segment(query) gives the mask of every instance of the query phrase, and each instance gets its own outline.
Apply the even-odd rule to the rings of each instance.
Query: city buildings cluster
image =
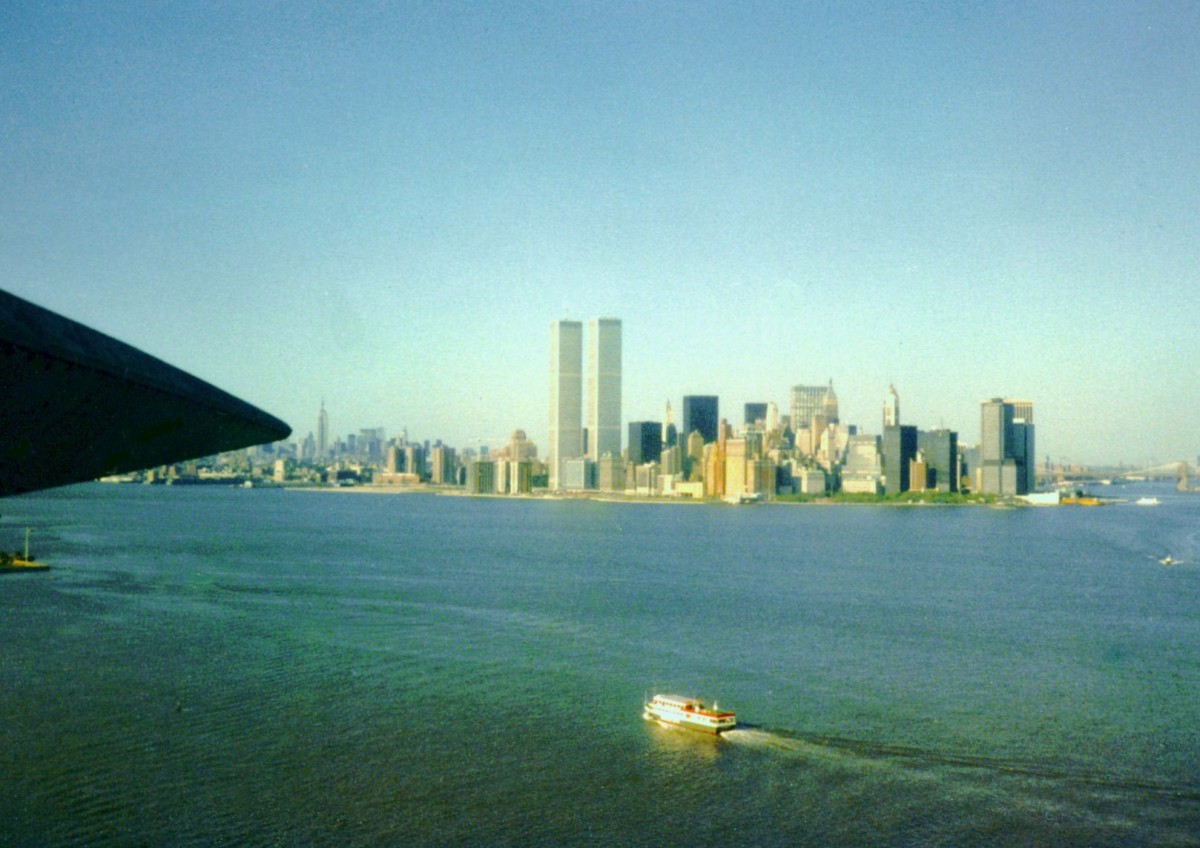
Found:
[[[773,401],[746,402],[735,419],[722,414],[718,395],[683,396],[679,417],[668,400],[659,418],[622,422],[622,324],[618,318],[597,318],[586,323],[561,319],[550,326],[549,441],[544,458],[523,430],[516,430],[504,445],[453,448],[439,442],[412,442],[406,433],[389,440],[379,427],[334,439],[323,402],[314,431],[298,443],[262,447],[257,460],[268,464],[273,481],[394,486],[428,485],[454,487],[476,494],[526,494],[543,491],[565,494],[597,492],[642,496],[768,500],[787,494],[823,495],[838,492],[879,495],[926,491],[1021,495],[1035,490],[1033,405],[1029,401],[995,398],[981,402],[981,442],[975,446],[962,446],[955,431],[943,428],[926,430],[902,420],[900,396],[893,385],[885,391],[877,434],[842,420],[833,383],[792,385],[785,410]]]
[[[968,449],[959,445],[957,433],[946,428],[927,431],[901,421],[899,393],[890,385],[884,398],[880,435],[860,432],[858,426],[842,422],[834,384],[792,386],[786,415],[772,401],[746,403],[736,424],[721,415],[717,395],[685,395],[678,428],[668,400],[660,420],[630,421],[624,449],[616,425],[621,419],[621,324],[612,318],[589,321],[586,368],[583,325],[575,321],[556,321],[551,325],[550,442],[547,460],[549,490],[571,492],[614,491],[646,496],[680,496],[737,499],[770,499],[786,493],[823,494],[839,491],[875,495],[931,490],[954,493],[964,489],[999,495],[1019,495],[1033,491],[1035,480],[1033,403],[994,398],[981,404],[982,444]],[[486,491],[486,482],[473,473],[467,483],[475,491]]]

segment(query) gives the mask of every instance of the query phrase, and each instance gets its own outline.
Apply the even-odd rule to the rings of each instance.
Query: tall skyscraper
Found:
[[[319,459],[326,459],[329,455],[329,419],[322,400],[320,410],[318,414],[317,424],[316,447],[316,457]]]
[[[981,403],[981,441],[979,463],[980,491],[986,494],[1007,495],[1026,494],[1034,490],[1036,469],[1032,401],[1010,401],[998,397]]]
[[[1036,459],[1034,438],[1033,405],[1031,401],[1005,401],[1013,406],[1013,434],[1014,438],[1013,455],[1018,458],[1018,463],[1023,474],[1019,476],[1018,486],[1023,485],[1023,493],[1030,493],[1036,491]],[[1019,478],[1023,475],[1023,483]]]
[[[885,399],[883,409],[883,428],[898,426],[901,423],[900,418],[900,404],[898,395],[893,385],[890,384]]]
[[[582,324],[576,321],[562,320],[551,323],[550,418],[548,457],[549,486],[552,490],[562,488],[566,461],[580,457],[583,452],[582,408]]]
[[[662,424],[662,436],[661,440],[664,448],[669,448],[675,446],[678,441],[678,435],[674,420],[673,411],[669,400],[667,400],[665,407],[664,418]]]
[[[764,421],[764,427],[767,416],[768,403],[763,402],[749,403],[744,404],[744,424],[749,427],[753,426],[760,421]]]
[[[718,437],[719,411],[718,396],[684,396],[683,401],[683,425],[682,440],[686,445],[689,434],[693,432],[700,432],[705,444],[716,442]]]
[[[594,461],[607,454],[620,456],[622,444],[621,422],[622,344],[622,327],[620,319],[600,318],[589,322],[588,367],[588,424],[587,453]]]
[[[898,494],[909,490],[911,484],[910,477],[910,462],[916,456],[918,448],[918,435],[916,426],[898,425],[884,428],[881,447],[882,448],[885,494]]]

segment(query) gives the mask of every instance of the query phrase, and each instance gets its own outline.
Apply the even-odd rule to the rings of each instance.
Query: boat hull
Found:
[[[47,571],[49,570],[49,566],[38,562],[21,560],[16,560],[8,563],[0,564],[0,573],[25,573]]]
[[[687,702],[680,699],[679,703],[663,703],[657,699],[644,703],[644,719],[711,735],[718,735],[736,727],[736,718],[734,713],[709,709],[698,702]]]
[[[657,721],[671,726],[716,736],[733,728],[734,725],[723,727],[719,727],[678,720],[655,714],[648,711],[643,716],[648,720]]]

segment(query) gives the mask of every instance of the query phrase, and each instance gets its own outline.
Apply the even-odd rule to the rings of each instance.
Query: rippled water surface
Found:
[[[4,501],[0,546],[17,547],[27,524],[50,573],[0,577],[0,845],[663,845],[719,845],[1200,845],[1200,498],[1157,489],[1161,506],[1037,509],[657,505],[341,493],[90,485]],[[651,690],[698,694],[737,711],[743,726],[717,741],[642,721],[640,701]],[[1191,563],[1165,569],[1153,558],[1167,553]]]

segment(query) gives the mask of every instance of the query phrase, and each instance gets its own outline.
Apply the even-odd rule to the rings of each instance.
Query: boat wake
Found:
[[[1188,803],[1200,803],[1200,785],[1182,785],[1137,777],[1095,773],[1087,770],[1039,762],[926,750],[921,748],[750,726],[740,726],[721,735],[723,740],[748,748],[773,752],[829,766],[840,761],[843,766],[894,766],[917,772],[947,769],[981,775],[1006,776],[1042,782],[1068,783],[1080,787],[1090,787],[1093,791],[1134,792],[1151,796],[1166,796]]]
[[[786,735],[751,726],[740,726],[722,734],[722,740],[751,748],[788,752],[803,753],[808,749],[815,749],[819,747],[791,735]]]

